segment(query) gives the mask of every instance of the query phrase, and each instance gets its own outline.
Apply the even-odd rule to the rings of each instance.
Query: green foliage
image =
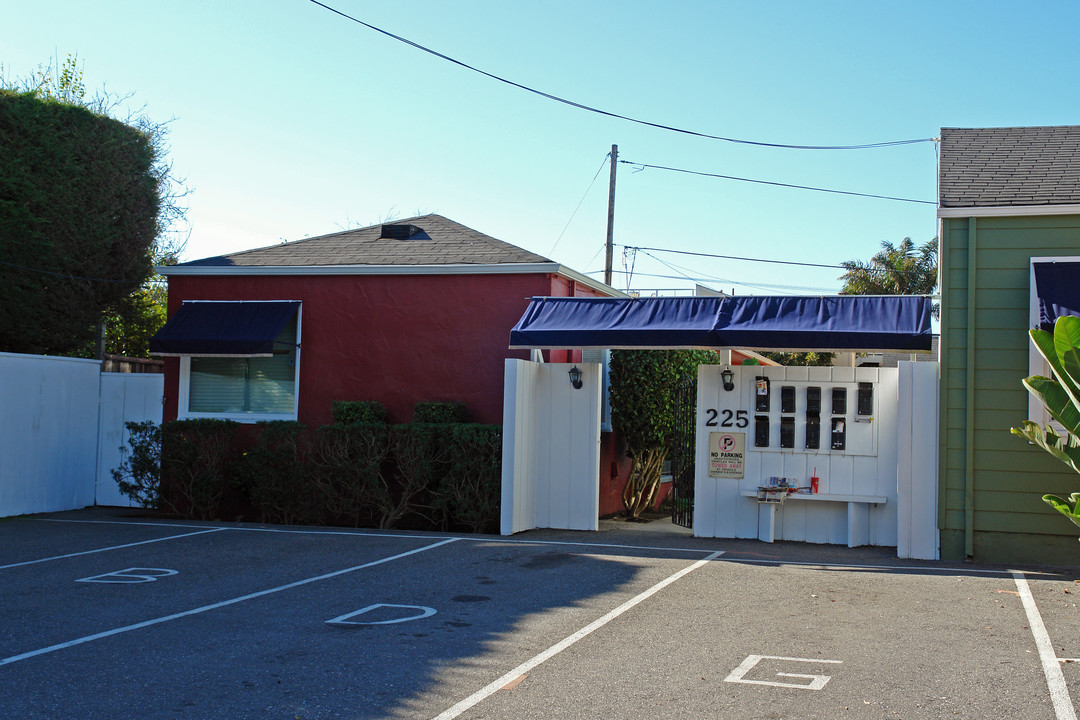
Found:
[[[1050,425],[1041,426],[1037,423],[1027,420],[1018,427],[1011,428],[1011,432],[1028,440],[1071,468],[1075,472],[1080,473],[1080,318],[1065,316],[1057,319],[1053,334],[1037,328],[1029,332],[1033,344],[1052,369],[1054,377],[1030,376],[1022,382],[1029,392],[1040,401],[1050,416],[1067,431],[1063,437]],[[1043,500],[1079,526],[1076,503],[1080,493],[1073,493],[1068,501],[1054,495],[1044,495]]]
[[[447,432],[446,453],[449,466],[439,485],[439,501],[451,524],[466,527],[473,532],[496,532],[500,523],[502,459],[502,429],[500,425],[457,424],[445,426]]]
[[[419,402],[414,407],[413,423],[467,423],[467,415],[466,408],[462,403],[446,402]]]
[[[143,422],[126,422],[125,427],[128,433],[127,448],[121,447],[122,461],[119,467],[111,471],[113,478],[122,493],[141,506],[156,509],[162,509],[161,482],[161,426],[151,421]]]
[[[374,517],[379,527],[387,527],[394,520],[380,511],[387,503],[387,470],[385,466],[389,453],[389,427],[380,423],[330,424],[319,428],[315,436],[311,453],[314,470],[312,477],[325,513],[336,522],[360,527]]]
[[[882,250],[866,263],[855,260],[846,261],[841,264],[847,271],[839,278],[844,281],[842,292],[855,295],[932,295],[937,285],[938,253],[938,242],[936,237],[917,248],[909,237],[904,239],[898,247],[887,241],[882,242]]]
[[[165,288],[163,279],[151,273],[151,265],[173,264],[184,246],[185,198],[188,192],[168,163],[167,123],[157,123],[138,113],[114,119],[128,98],[101,91],[88,98],[78,58],[70,55],[63,62],[40,67],[25,79],[9,79],[0,65],[0,191],[0,263],[0,315],[0,350],[95,357],[99,322],[106,324],[106,353],[148,357],[148,339],[165,321]]]
[[[258,422],[259,434],[255,444],[243,457],[242,472],[247,475],[251,502],[259,512],[262,522],[293,524],[317,523],[324,519],[316,484],[312,482],[305,428],[302,423],[289,421]]]
[[[659,486],[662,467],[672,441],[675,395],[678,384],[687,380],[695,384],[697,365],[715,363],[717,358],[714,352],[694,350],[612,350],[610,373],[610,394],[612,426],[626,437],[628,453],[633,462],[630,479],[623,493],[624,504],[632,517],[637,517],[652,504]]]
[[[831,366],[833,362],[835,354],[827,352],[763,352],[762,354],[769,359],[783,366]],[[744,366],[751,363],[743,362]],[[755,359],[754,364],[759,364]]]
[[[149,252],[157,234],[158,184],[153,172],[154,149],[143,132],[80,107],[39,99],[32,95],[0,90],[0,207],[0,301],[0,350],[27,353],[65,353],[93,339],[93,330],[100,316],[137,288],[151,273]]]
[[[382,404],[376,401],[333,401],[331,407],[331,412],[335,424],[345,425],[364,424],[385,424],[387,416],[387,410]]]
[[[215,519],[227,494],[237,488],[235,433],[239,423],[229,420],[207,419],[175,420],[165,424],[162,430],[161,458],[162,472],[161,496],[163,509],[203,520]]]

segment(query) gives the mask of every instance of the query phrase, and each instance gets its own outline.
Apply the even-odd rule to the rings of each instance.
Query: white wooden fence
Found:
[[[129,505],[129,501],[118,493],[110,471],[120,463],[120,449],[126,442],[125,421],[162,420],[163,375],[157,374],[131,374],[101,373],[99,361],[79,359],[0,353],[0,517],[23,514],[76,509],[96,504],[109,505]]]

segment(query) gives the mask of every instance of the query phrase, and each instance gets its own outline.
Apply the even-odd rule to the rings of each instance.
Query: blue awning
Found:
[[[751,349],[795,351],[833,351],[837,350],[922,352],[931,350],[931,299],[914,296],[763,297],[681,297],[636,299],[535,297],[510,335],[510,348],[703,348],[734,347]]]
[[[1033,266],[1039,309],[1039,328],[1052,332],[1057,318],[1063,316],[1080,316],[1080,262],[1033,262]]]
[[[274,354],[275,340],[301,307],[299,301],[242,301],[236,302],[194,301],[185,303],[150,340],[150,353],[154,355],[229,356],[270,356]]]

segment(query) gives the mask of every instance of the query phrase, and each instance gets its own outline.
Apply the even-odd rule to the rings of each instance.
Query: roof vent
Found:
[[[422,228],[409,224],[383,224],[381,227],[381,233],[378,239],[407,239],[422,232]]]

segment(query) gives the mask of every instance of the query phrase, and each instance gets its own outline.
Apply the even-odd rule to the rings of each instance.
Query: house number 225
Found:
[[[705,412],[707,416],[706,427],[730,427],[745,428],[749,426],[748,411],[744,410],[733,411],[729,409],[725,409],[718,412],[716,409],[706,409]]]

